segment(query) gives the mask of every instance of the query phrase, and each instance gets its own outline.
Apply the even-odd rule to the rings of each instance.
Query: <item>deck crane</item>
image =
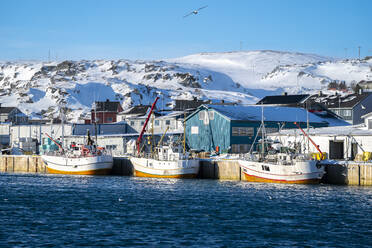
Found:
[[[302,132],[310,141],[315,147],[319,152],[321,156],[322,160],[323,158],[323,154],[319,147],[320,146],[316,144],[300,126],[297,122],[294,122],[294,123]]]
[[[156,97],[156,98],[152,105],[145,122],[141,132],[138,138],[136,144],[137,148],[137,152],[138,156],[140,152],[140,143],[143,135],[146,129],[147,124],[148,124],[149,119],[152,113],[157,101],[158,101],[159,97]]]

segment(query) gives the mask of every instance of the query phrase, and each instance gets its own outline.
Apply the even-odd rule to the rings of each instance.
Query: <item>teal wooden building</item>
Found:
[[[261,124],[262,116],[263,111],[264,122],[266,133],[275,132],[282,128],[297,128],[294,122],[299,123],[301,127],[306,128],[308,119],[310,127],[324,127],[329,126],[328,122],[315,114],[309,113],[304,109],[291,107],[265,106],[261,106],[253,105],[249,106],[229,105],[201,105],[198,109],[186,118],[185,132],[186,136],[186,141],[188,148],[194,151],[205,151],[210,152],[215,151],[221,153],[241,153],[248,152],[252,145]],[[256,141],[262,136],[258,134]],[[254,150],[257,148],[255,144]]]

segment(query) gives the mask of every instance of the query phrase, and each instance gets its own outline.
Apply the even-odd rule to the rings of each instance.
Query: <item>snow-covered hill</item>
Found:
[[[251,51],[249,52],[214,53],[203,53],[165,61],[140,61],[118,60],[70,61],[45,63],[41,62],[0,62],[0,103],[4,106],[16,106],[25,113],[35,118],[46,118],[58,115],[58,106],[65,102],[69,110],[68,118],[73,121],[80,121],[90,110],[94,101],[116,100],[121,102],[124,109],[140,104],[151,104],[157,95],[161,96],[160,105],[170,109],[174,103],[174,99],[191,99],[195,97],[201,99],[222,100],[247,104],[256,103],[263,95],[279,94],[285,91],[293,93],[297,91],[316,91],[325,87],[334,80],[343,81],[349,83],[372,79],[372,60],[337,61],[331,58],[308,54],[270,51]]]

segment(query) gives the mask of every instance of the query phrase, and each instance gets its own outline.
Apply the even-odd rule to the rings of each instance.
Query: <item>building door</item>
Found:
[[[330,141],[329,144],[329,158],[332,159],[344,159],[344,141]]]
[[[351,143],[351,160],[354,160],[358,152],[358,144],[356,143]]]

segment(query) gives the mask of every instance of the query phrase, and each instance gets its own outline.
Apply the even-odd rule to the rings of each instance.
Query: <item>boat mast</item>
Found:
[[[98,148],[98,145],[97,140],[98,142],[97,135],[97,102],[94,103],[95,109],[94,111],[95,115],[94,121],[95,135],[95,144]]]
[[[184,130],[183,137],[183,153],[185,156],[186,146],[186,142],[185,138],[187,137],[185,137],[186,131],[186,113],[184,113],[184,117],[183,126]],[[208,112],[207,113],[208,115]]]
[[[306,101],[306,105],[307,119],[307,134],[309,134],[309,112],[308,105],[308,101]],[[310,153],[310,149],[309,138],[307,144],[307,149],[308,153]]]
[[[261,111],[262,109],[261,117],[262,135],[261,142],[262,160],[264,157],[264,152],[265,148],[264,147],[265,143],[264,138],[265,138],[264,127],[264,113],[263,115],[264,111],[263,106],[262,104],[261,109],[262,107]]]
[[[61,147],[62,145],[62,151],[64,151],[65,144],[64,139],[64,120],[63,105],[60,110],[61,116],[62,133],[62,142]]]
[[[151,135],[152,133],[151,140],[151,153],[153,157],[155,152],[154,141],[154,121],[155,117],[153,113],[152,116],[152,120]]]

